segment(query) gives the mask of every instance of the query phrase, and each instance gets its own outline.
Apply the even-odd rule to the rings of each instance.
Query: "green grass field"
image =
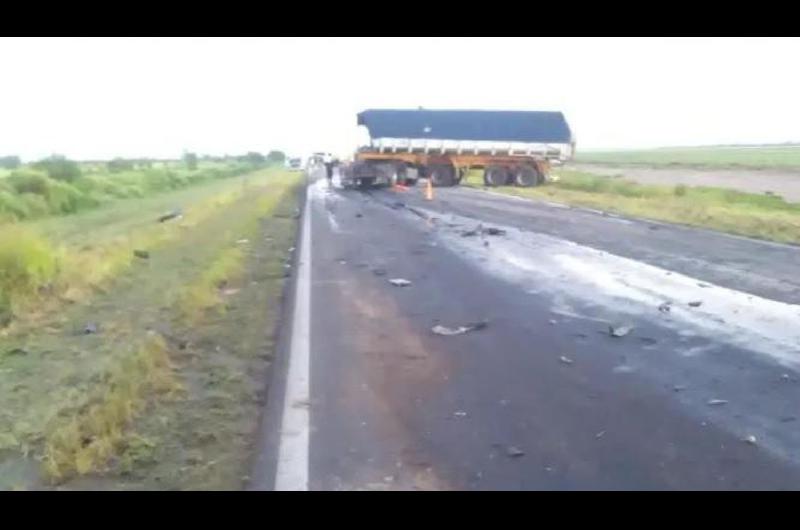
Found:
[[[575,158],[576,163],[593,163],[615,165],[678,166],[718,168],[747,168],[756,169],[767,168],[800,169],[800,146],[792,146],[776,147],[708,147],[686,148],[667,148],[643,150],[597,151],[578,151]]]
[[[64,488],[70,489],[241,489],[261,405],[259,401],[271,352],[270,331],[277,317],[279,296],[284,280],[283,263],[293,242],[300,175],[277,169],[265,169],[235,177],[205,181],[189,187],[138,198],[122,199],[71,215],[15,223],[0,230],[0,280],[16,274],[30,283],[30,290],[18,291],[11,322],[0,328],[0,481],[0,489]],[[163,223],[156,221],[159,215],[180,206],[184,217]],[[0,283],[0,295],[18,282]],[[134,257],[134,249],[147,251],[146,258]],[[55,267],[39,267],[51,259]],[[3,261],[3,251],[13,258]]]
[[[552,173],[557,180],[535,188],[500,187],[491,189],[501,193],[537,199],[543,199],[578,206],[589,207],[639,217],[709,228],[731,233],[787,243],[800,243],[800,204],[786,202],[778,196],[747,193],[728,189],[701,187],[644,185],[628,181],[621,177],[604,177],[578,171],[561,169]],[[468,177],[466,184],[480,188],[483,184],[480,172],[473,172]]]

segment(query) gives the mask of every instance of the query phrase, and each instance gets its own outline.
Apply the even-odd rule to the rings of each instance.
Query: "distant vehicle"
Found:
[[[333,158],[332,154],[323,152],[316,152],[311,155],[308,161],[308,166],[311,168],[319,167],[327,163],[331,162]]]
[[[546,181],[552,163],[561,163],[572,158],[575,147],[573,134],[561,112],[519,111],[431,110],[365,110],[358,115],[357,124],[366,127],[369,133],[369,145],[360,147],[355,155],[355,161],[346,168],[343,184],[350,186],[386,186],[396,183],[414,185],[418,178],[428,178],[434,186],[451,186],[459,184],[470,169],[483,169],[485,186],[515,185],[525,187],[538,185]]]
[[[302,162],[302,158],[288,158],[286,162],[286,168],[292,171],[302,171],[303,169]]]

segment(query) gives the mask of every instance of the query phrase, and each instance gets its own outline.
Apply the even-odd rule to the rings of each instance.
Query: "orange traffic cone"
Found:
[[[429,178],[426,185],[425,196],[426,200],[433,200],[433,189],[431,179]]]

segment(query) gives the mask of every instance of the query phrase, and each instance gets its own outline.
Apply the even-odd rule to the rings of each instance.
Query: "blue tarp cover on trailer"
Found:
[[[371,109],[358,113],[358,125],[366,126],[372,138],[428,138],[449,140],[498,141],[536,143],[570,143],[572,139],[571,131],[562,113],[545,111],[491,111],[469,110],[397,110]]]

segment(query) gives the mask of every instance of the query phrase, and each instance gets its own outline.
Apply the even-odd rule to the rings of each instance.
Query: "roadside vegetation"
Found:
[[[611,165],[634,165],[660,167],[666,167],[731,168],[767,169],[800,169],[800,145],[788,145],[784,146],[760,146],[748,147],[742,146],[716,147],[668,148],[640,150],[600,151],[578,151],[575,159],[575,163],[591,163]]]
[[[633,216],[709,228],[730,233],[776,241],[800,244],[800,204],[788,203],[778,196],[747,193],[728,189],[706,187],[668,186],[646,185],[628,181],[621,177],[605,177],[567,169],[560,169],[552,172],[556,180],[536,188],[499,187],[492,190],[512,195],[548,200],[578,206],[588,207]],[[474,186],[482,186],[482,178],[477,171],[469,175],[468,184]]]
[[[0,401],[0,489],[66,488],[71,489],[238,489],[246,479],[246,461],[258,421],[272,339],[285,274],[283,266],[293,242],[300,176],[267,166],[253,172],[255,164],[199,162],[193,171],[186,160],[166,169],[122,169],[105,177],[116,187],[134,186],[143,193],[109,198],[88,208],[53,213],[41,219],[6,221],[0,228]],[[88,176],[83,174],[70,181],[44,175],[47,185],[72,185]],[[166,212],[178,213],[162,223],[157,220]],[[160,186],[177,178],[182,184]],[[201,178],[189,177],[215,169]],[[129,184],[114,181],[121,175]]]

